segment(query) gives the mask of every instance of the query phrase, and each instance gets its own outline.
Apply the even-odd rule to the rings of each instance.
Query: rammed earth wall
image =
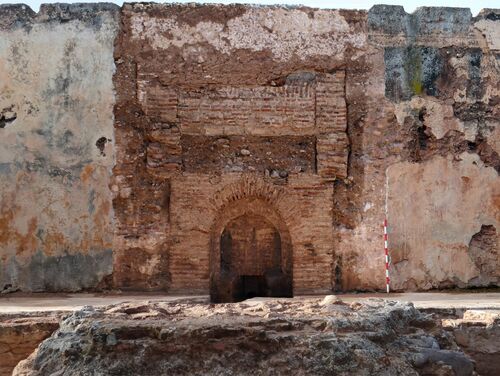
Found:
[[[101,288],[143,289],[187,293],[207,293],[221,283],[220,240],[225,227],[241,215],[261,219],[280,234],[284,280],[291,280],[294,293],[324,293],[334,290],[371,290],[385,287],[382,221],[388,215],[392,287],[401,290],[499,285],[500,171],[500,10],[485,9],[475,17],[463,8],[420,8],[410,15],[398,6],[375,6],[369,11],[333,10],[275,6],[129,4],[119,8],[111,4],[44,5],[37,15],[24,5],[0,5],[0,290],[67,291]]]

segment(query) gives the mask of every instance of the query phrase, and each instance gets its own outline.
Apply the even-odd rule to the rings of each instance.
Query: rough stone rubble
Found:
[[[419,312],[409,303],[387,302],[375,299],[362,303],[344,303],[336,296],[298,301],[279,300],[212,305],[190,301],[170,303],[162,302],[125,303],[100,309],[86,307],[66,317],[56,332],[39,346],[31,356],[16,367],[12,375],[93,374],[97,369],[100,374],[133,375],[155,375],[169,373],[180,375],[239,375],[250,374],[264,375],[287,374],[292,370],[296,375],[350,375],[474,375],[476,370],[482,375],[494,375],[497,369],[500,350],[497,340],[500,317],[497,312],[468,311],[459,319],[444,316],[443,325],[439,316]],[[474,332],[474,346],[466,342]]]

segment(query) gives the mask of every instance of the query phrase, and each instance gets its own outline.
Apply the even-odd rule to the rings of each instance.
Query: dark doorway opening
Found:
[[[266,282],[264,276],[241,276],[241,299],[248,299],[260,296],[266,296]]]
[[[220,271],[218,280],[213,283],[211,289],[211,297],[213,302],[236,302],[255,297],[292,297],[292,280],[291,276],[284,267],[281,235],[275,226],[263,217],[255,214],[245,214],[230,221],[225,227],[220,236]]]

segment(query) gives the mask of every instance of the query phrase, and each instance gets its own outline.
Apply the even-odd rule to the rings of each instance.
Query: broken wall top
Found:
[[[401,35],[408,37],[419,37],[427,35],[434,35],[454,37],[468,35],[471,25],[482,20],[490,22],[494,22],[500,20],[500,9],[483,8],[474,18],[469,8],[447,7],[419,7],[412,13],[407,13],[402,6],[392,5],[375,5],[369,10],[331,9],[321,9],[327,12],[341,12],[343,16],[367,15],[368,19],[369,33],[374,34]],[[119,14],[121,8],[115,3],[45,3],[40,5],[40,9],[38,13],[34,11],[26,4],[0,4],[0,28],[5,29],[28,26],[33,23],[42,22],[66,22],[77,20],[96,25],[95,20],[100,13],[106,12]],[[200,21],[212,18],[210,13],[216,13],[217,8],[223,10],[229,17],[238,15],[249,9],[268,9],[301,10],[305,12],[312,12],[320,9],[301,6],[234,4],[229,5],[215,4],[199,4],[195,3],[181,4],[135,3],[124,3],[122,8],[128,11],[145,12],[152,16],[163,16],[176,12],[178,17],[182,16],[181,9],[200,9]],[[211,8],[214,12],[206,12]]]
[[[115,4],[109,3],[77,3],[73,4],[57,3],[52,4],[41,4],[40,9],[38,13],[34,12],[28,5],[22,4],[0,4],[0,29],[6,30],[10,29],[23,28],[29,29],[31,24],[38,23],[64,23],[76,20],[99,29],[99,16],[104,13],[109,13],[114,14],[118,17],[120,7]]]

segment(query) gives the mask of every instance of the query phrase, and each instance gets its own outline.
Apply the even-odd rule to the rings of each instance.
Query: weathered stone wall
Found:
[[[118,27],[118,6],[104,5],[43,5],[37,15],[27,7],[19,5],[0,5],[0,290],[48,291],[75,290],[95,287],[104,277],[112,272],[113,213],[108,185],[114,160],[113,139],[113,44]]]
[[[398,289],[419,289],[498,285],[500,276],[499,234],[496,230],[500,224],[499,144],[500,100],[500,52],[494,36],[500,30],[499,11],[485,10],[474,20],[467,9],[445,9],[423,8],[410,15],[390,13],[382,7],[377,13],[373,9],[368,19],[372,26],[374,43],[384,47],[385,75],[385,96],[393,103],[396,121],[392,124],[403,136],[401,158],[386,169],[386,186],[388,215],[391,223],[391,250],[393,265],[393,286]],[[388,22],[390,17],[390,24],[406,25],[397,34],[379,21]],[[485,236],[480,236],[486,226]]]
[[[498,285],[500,276],[499,254],[500,87],[500,10],[485,10],[474,18],[466,8],[420,8],[411,15],[398,6],[375,6],[369,11],[323,10],[298,7],[252,7],[248,6],[127,4],[119,12],[110,6],[47,6],[37,15],[17,7],[1,7],[2,32],[0,74],[9,78],[1,92],[0,147],[2,182],[2,219],[0,231],[3,279],[23,289],[75,289],[95,286],[112,272],[102,285],[134,289],[160,289],[175,292],[208,292],[211,279],[218,273],[220,233],[235,216],[249,213],[266,218],[280,232],[289,234],[292,254],[294,294],[385,287],[382,221],[388,214],[392,282],[395,290]],[[48,42],[55,52],[44,56]]]

